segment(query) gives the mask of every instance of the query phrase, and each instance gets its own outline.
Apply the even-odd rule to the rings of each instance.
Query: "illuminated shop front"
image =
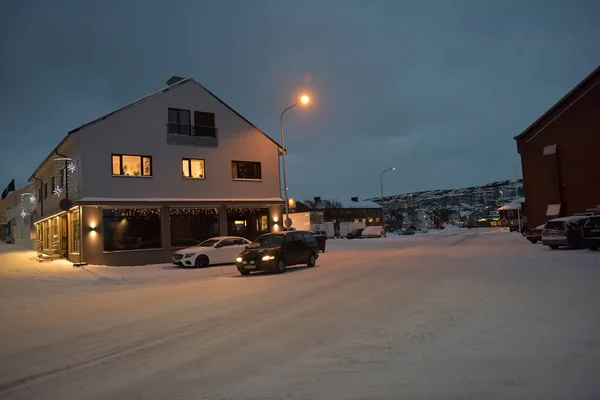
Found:
[[[170,262],[174,251],[186,247],[194,246],[211,237],[230,235],[254,239],[263,233],[281,230],[282,206],[277,204],[239,205],[146,205],[142,206],[128,205],[94,205],[80,204],[67,211],[63,211],[47,217],[35,223],[37,253],[44,256],[68,258],[71,262],[101,265],[138,265]]]

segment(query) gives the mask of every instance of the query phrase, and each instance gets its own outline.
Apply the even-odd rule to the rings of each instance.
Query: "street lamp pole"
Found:
[[[281,114],[280,121],[280,128],[281,138],[282,154],[283,176],[284,191],[285,207],[285,212],[286,216],[284,222],[287,221],[289,213],[289,203],[287,181],[286,167],[285,156],[286,153],[284,137],[283,118],[284,114],[289,110],[295,107],[299,103],[294,103],[289,107],[284,110]]]
[[[395,167],[392,167],[382,171],[380,174],[381,195],[382,209],[382,214],[384,230],[383,236],[386,237],[385,226],[385,209],[383,203],[384,196],[383,181],[383,174],[386,172],[395,170]]]
[[[284,110],[282,112],[280,118],[280,127],[281,139],[282,155],[283,173],[283,177],[285,204],[285,212],[286,216],[284,222],[284,226],[287,221],[289,217],[289,200],[288,193],[287,178],[285,156],[286,152],[285,145],[284,133],[283,122],[283,117],[286,112],[291,109],[298,105],[299,103],[305,105],[309,103],[310,99],[306,94],[300,97],[299,101],[293,104]]]

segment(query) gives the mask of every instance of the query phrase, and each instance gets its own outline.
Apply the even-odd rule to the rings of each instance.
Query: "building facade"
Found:
[[[238,235],[252,239],[261,233],[280,229],[282,204],[279,177],[279,158],[283,149],[263,132],[194,80],[173,77],[165,88],[71,131],[33,173],[29,181],[36,184],[38,195],[36,230],[36,249],[41,254],[57,254],[76,262],[107,265],[135,265],[170,261],[175,249],[192,245],[209,237],[221,235]]]
[[[336,201],[333,207],[322,207],[317,203],[314,207],[310,207],[303,203],[298,202],[296,208],[296,212],[323,211],[323,222],[332,222],[336,231],[340,230],[340,222],[363,222],[368,226],[383,226],[383,207],[375,202],[364,200],[358,200],[358,198],[352,198],[351,201],[346,201],[342,202]]]
[[[523,210],[528,217],[528,226],[537,226],[551,218],[565,216],[600,207],[600,170],[598,155],[600,151],[600,66],[529,127],[515,138],[521,159],[526,203]]]
[[[35,194],[33,185],[27,185],[27,186],[11,192],[4,199],[0,200],[0,240],[9,242],[18,246],[30,249],[34,249],[35,242],[34,225],[33,223],[36,217],[35,207],[37,200]]]

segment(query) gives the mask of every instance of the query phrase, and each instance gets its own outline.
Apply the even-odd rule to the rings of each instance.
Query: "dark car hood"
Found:
[[[269,247],[257,248],[253,249],[249,248],[245,250],[239,255],[243,258],[245,257],[251,259],[257,258],[261,258],[265,255],[269,255],[277,253],[281,249],[280,245],[275,247]]]

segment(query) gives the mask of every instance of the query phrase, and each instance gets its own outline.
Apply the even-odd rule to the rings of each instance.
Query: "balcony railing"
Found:
[[[185,125],[173,123],[167,123],[167,142],[170,144],[194,146],[203,146],[214,147],[218,146],[218,129],[212,126],[192,125]]]

